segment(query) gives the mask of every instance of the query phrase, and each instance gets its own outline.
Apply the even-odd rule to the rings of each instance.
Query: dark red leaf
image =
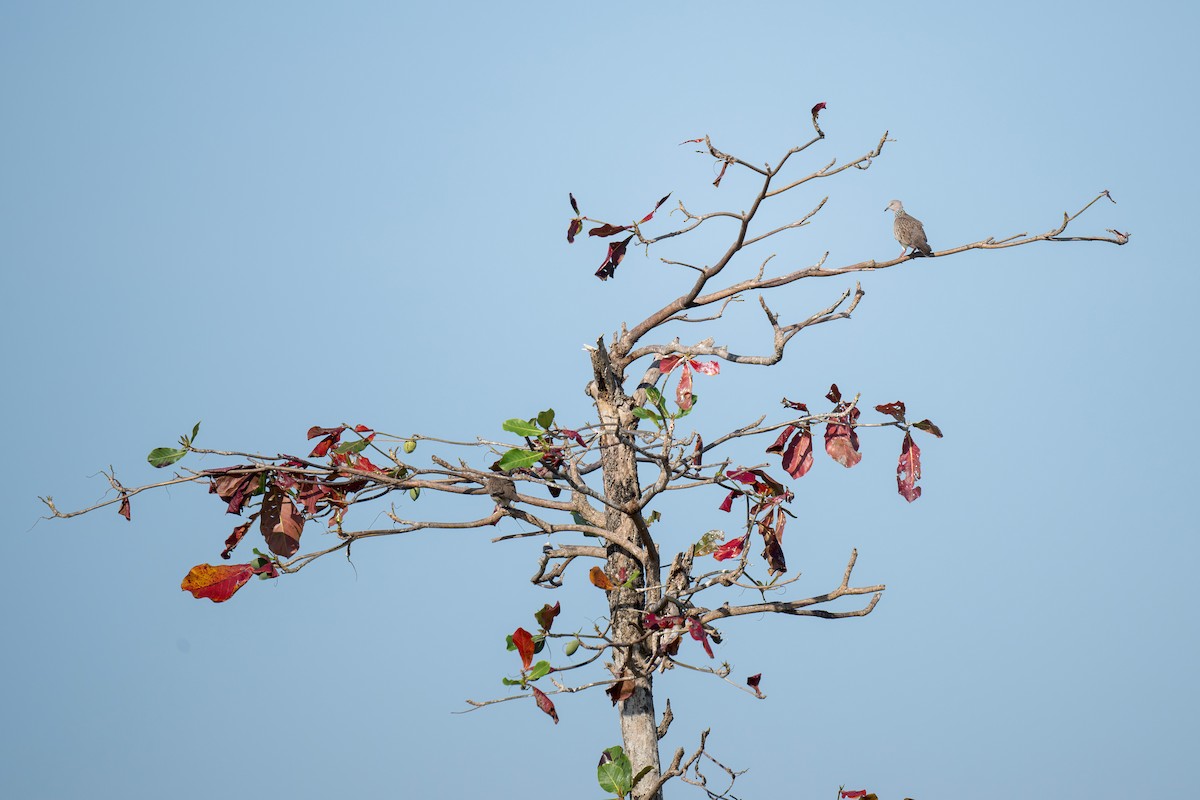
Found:
[[[894,401],[896,402],[875,406],[875,410],[881,413],[891,415],[899,422],[904,422],[906,410],[905,405],[902,401]]]
[[[759,688],[762,675],[760,673],[749,677],[748,677],[746,682],[749,687],[753,689],[757,697],[764,698],[765,696],[760,690]]]
[[[629,230],[629,226],[617,226],[606,223],[588,230],[588,235],[604,238]]]
[[[371,428],[361,424],[357,424],[359,425],[354,426],[354,431],[360,433],[366,432],[375,430]]]
[[[345,430],[344,426],[332,428],[323,428],[316,426],[312,426],[307,433],[307,439],[310,440],[319,436],[329,436],[340,437],[341,433]]]
[[[532,664],[532,658],[534,654],[534,642],[531,634],[520,626],[512,635],[513,642],[522,660],[522,670],[529,670]]]
[[[225,542],[225,548],[221,554],[221,558],[227,560],[231,558],[231,553],[240,542],[252,524],[252,520],[244,523],[234,528],[232,532]]]
[[[264,497],[260,521],[260,529],[269,548],[272,552],[285,558],[289,558],[299,550],[299,540],[304,523],[303,517],[286,494],[273,486]]]
[[[685,362],[676,390],[676,400],[680,409],[685,411],[691,408],[692,404],[692,388],[693,384],[692,373],[688,366]]]
[[[572,208],[576,215],[580,214],[579,208],[576,200],[573,195],[573,193],[569,193],[569,200]]]
[[[737,557],[741,555],[748,540],[748,534],[728,542],[714,549],[712,553],[713,558],[718,561],[722,561]]]
[[[669,194],[661,198],[656,204],[653,210],[642,219],[639,224],[644,223],[652,219],[654,215],[657,211],[670,196],[670,192]]]
[[[697,433],[692,462],[692,468],[698,468],[702,466],[703,446],[703,441],[700,435]]]
[[[943,435],[939,427],[928,419],[925,419],[913,424],[913,426],[923,431],[931,434],[938,438],[942,438]]]
[[[575,430],[569,429],[561,428],[558,430],[559,434],[578,443],[582,447],[587,447],[586,443],[582,436]]]
[[[788,437],[795,431],[795,426],[789,424],[775,441],[764,451],[767,453],[777,453],[782,454]]]
[[[248,474],[222,474],[211,478],[210,493],[216,493],[223,500],[227,502],[227,513],[240,514],[254,493],[258,488],[261,476],[255,472]],[[249,466],[237,468],[249,469]]]
[[[806,475],[813,465],[812,438],[809,429],[805,428],[792,439],[783,454],[783,468],[790,476],[797,479]]]
[[[808,406],[804,403],[791,401],[786,398],[783,398],[782,403],[785,407],[801,411],[807,414],[808,412]]]
[[[696,640],[700,641],[705,651],[710,658],[715,658],[714,654],[708,640],[708,635],[703,626],[696,618],[688,618],[688,626],[691,637]]]
[[[829,401],[836,404],[841,402],[842,396],[836,384],[832,384],[830,391],[826,396]]]
[[[767,561],[769,575],[783,574],[787,571],[785,558],[781,545],[783,527],[786,521],[786,515],[780,511],[777,515],[773,510],[757,524],[764,541],[764,549],[761,556]]]
[[[633,679],[625,678],[610,685],[606,692],[610,698],[614,707],[618,701],[627,699],[633,694],[635,687],[635,683]]]
[[[317,504],[331,495],[331,490],[322,484],[315,482],[298,482],[299,489],[297,497],[307,514],[314,515],[317,513]]]
[[[921,478],[920,459],[920,450],[913,440],[910,433],[906,433],[902,446],[902,450],[897,467],[897,480],[899,494],[909,502],[913,502],[921,496],[922,490],[916,483]]]
[[[811,112],[813,118],[816,119],[821,111],[825,109],[828,105],[824,102],[820,102],[812,107]]]
[[[746,484],[753,484],[755,481],[755,477],[754,472],[745,470],[734,470],[726,473],[725,478]]]
[[[731,490],[718,509],[725,512],[731,512],[732,503],[736,497],[742,494],[740,491],[735,490]]]
[[[131,521],[131,508],[128,493],[122,492],[120,496],[121,500],[118,513],[129,521]]]
[[[631,235],[622,241],[609,244],[607,256],[600,268],[595,274],[603,281],[614,276],[615,270],[624,258],[628,243],[632,240],[633,236]]]
[[[569,223],[567,235],[567,239],[568,243],[573,243],[575,238],[582,229],[582,220],[578,218],[574,218]]]
[[[554,704],[545,693],[536,687],[532,686],[531,687],[538,708],[551,717],[556,725],[559,720]]]
[[[684,623],[684,617],[677,615],[660,617],[651,612],[647,612],[645,616],[644,627],[649,630],[669,630],[678,627]]]
[[[550,631],[555,617],[560,613],[560,603],[556,602],[554,606],[550,606],[549,604],[545,604],[542,609],[535,612],[535,619],[543,631],[548,632]]]
[[[718,175],[713,182],[714,187],[719,188],[721,182],[726,172],[730,162],[728,159],[723,159],[721,167]]]

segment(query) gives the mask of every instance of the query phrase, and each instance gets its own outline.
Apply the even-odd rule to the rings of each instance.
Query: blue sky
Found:
[[[587,421],[585,343],[660,306],[685,279],[656,258],[711,260],[723,231],[626,259],[614,281],[597,282],[598,247],[564,242],[570,191],[589,215],[624,222],[670,191],[694,210],[743,209],[754,184],[733,174],[714,190],[712,162],[679,141],[709,134],[718,147],[759,164],[810,138],[808,108],[824,100],[826,140],[791,165],[796,174],[866,153],[887,129],[894,140],[869,171],[848,173],[780,203],[781,220],[831,198],[814,224],[769,244],[779,266],[892,257],[890,198],[923,220],[934,248],[1048,228],[1106,188],[1115,196],[1078,220],[1079,233],[1132,230],[1130,246],[1048,244],[934,260],[862,278],[867,296],[852,319],[802,333],[778,369],[731,368],[696,383],[703,400],[689,420],[707,437],[777,409],[780,396],[818,404],[832,381],[872,404],[898,399],[943,427],[946,439],[924,442],[924,498],[909,506],[894,494],[896,436],[864,434],[864,462],[851,473],[825,460],[800,483],[786,545],[804,594],[832,589],[853,546],[862,582],[889,584],[883,603],[865,620],[742,619],[727,624],[718,656],[744,674],[763,672],[764,703],[701,675],[667,674],[656,687],[676,713],[667,752],[710,728],[713,754],[740,770],[739,797],[829,797],[840,783],[894,797],[1124,796],[1182,790],[1194,777],[1197,629],[1190,607],[1198,528],[1191,499],[1198,436],[1178,411],[1196,392],[1193,230],[1196,10],[1162,4],[830,4],[613,4],[606,7],[275,3],[0,4],[0,248],[9,461],[3,492],[8,521],[1,795],[208,798],[214,787],[292,796],[596,796],[594,764],[619,733],[603,693],[561,698],[557,727],[524,701],[459,716],[464,699],[498,696],[515,664],[502,639],[544,602],[562,600],[562,627],[589,626],[603,605],[580,575],[556,596],[529,585],[540,542],[487,543],[490,531],[384,539],[275,583],[255,583],[220,607],[177,589],[190,565],[215,560],[231,522],[200,488],[137,497],[132,525],[110,511],[70,522],[40,522],[39,494],[72,508],[100,499],[107,465],[129,486],[159,478],[143,457],[203,419],[200,445],[294,453],[309,426],[361,422],[399,433],[499,437],[501,421],[553,405],[562,420]],[[726,524],[717,491],[665,512],[669,547]],[[756,299],[704,333],[743,351],[766,347]],[[797,319],[825,306],[854,280],[795,286],[770,298],[775,310]],[[461,512],[422,497],[429,514]]]

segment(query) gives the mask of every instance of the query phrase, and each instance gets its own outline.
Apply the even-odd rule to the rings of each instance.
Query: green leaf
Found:
[[[505,471],[510,471],[514,469],[531,466],[539,462],[544,454],[539,451],[533,451],[522,449],[511,449],[502,456],[498,464],[500,468]]]
[[[200,424],[199,420],[195,425],[192,432],[190,439],[194,442],[200,428]]]
[[[707,532],[698,540],[694,546],[694,556],[703,556],[712,553],[725,538],[724,530],[715,529]]]
[[[647,398],[655,405],[665,417],[668,413],[665,401],[662,394],[658,388],[654,386],[648,386],[646,389]]]
[[[359,440],[342,443],[333,451],[338,454],[359,453],[365,449],[369,443],[366,439],[359,439]]]
[[[552,408],[538,413],[537,420],[538,424],[543,428],[548,430],[553,424],[555,416],[554,410]]]
[[[187,452],[187,450],[175,448],[155,448],[148,454],[147,459],[150,464],[157,468],[161,468],[169,466],[180,460]]]
[[[630,760],[625,754],[620,746],[614,746],[603,751],[609,760],[605,760],[598,766],[597,775],[601,789],[622,797],[628,794],[632,787],[632,769]]]
[[[524,686],[526,681],[522,680],[514,680],[506,677],[502,679],[503,685],[510,686]]]
[[[525,437],[533,437],[540,436],[542,431],[538,426],[529,421],[520,419],[513,418],[505,421],[502,426],[503,430]]]
[[[639,772],[633,779],[631,785],[631,789],[636,787],[636,786],[642,779],[646,775],[653,769],[653,765],[649,764],[642,768]]]
[[[551,664],[547,661],[543,660],[537,662],[533,665],[527,678],[528,681],[533,681],[543,677],[551,671]]]
[[[632,588],[640,576],[640,570],[635,568],[622,585],[624,588]]]

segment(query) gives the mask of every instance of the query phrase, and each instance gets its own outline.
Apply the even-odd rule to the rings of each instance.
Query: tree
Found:
[[[828,411],[810,411],[806,403],[785,398],[779,420],[765,416],[705,440],[684,421],[697,408],[696,380],[720,380],[722,365],[772,366],[780,363],[791,340],[807,327],[849,318],[865,295],[859,283],[803,320],[781,322],[765,295],[804,279],[834,277],[897,267],[924,253],[826,267],[827,255],[811,266],[775,273],[771,255],[746,268],[752,245],[813,222],[825,200],[788,223],[765,231],[754,226],[764,205],[807,183],[870,167],[889,141],[886,131],[872,150],[838,167],[835,160],[799,178],[781,179],[788,161],[824,140],[817,104],[812,110],[813,138],[761,167],[717,149],[708,138],[690,140],[719,165],[718,188],[728,168],[748,170],[762,180],[745,211],[692,212],[678,202],[682,225],[653,236],[649,231],[670,195],[628,224],[613,224],[584,215],[572,193],[567,238],[609,239],[596,278],[613,280],[630,245],[650,249],[704,226],[732,223],[731,240],[708,266],[661,259],[687,276],[682,292],[642,320],[588,346],[592,377],[586,388],[598,416],[592,422],[564,428],[551,408],[502,424],[513,440],[457,442],[422,433],[392,434],[364,425],[312,426],[306,437],[317,442],[305,457],[198,448],[199,424],[174,447],[153,449],[148,458],[155,467],[170,468],[191,452],[228,457],[228,467],[182,471],[159,483],[127,488],[109,471],[112,498],[80,511],[62,512],[46,497],[52,517],[67,518],[113,505],[129,520],[135,494],[182,483],[205,483],[229,512],[246,518],[226,538],[221,556],[227,561],[256,522],[269,550],[241,564],[196,565],[181,585],[196,597],[224,603],[253,578],[276,579],[370,538],[431,530],[487,529],[510,517],[524,530],[493,539],[548,536],[532,581],[551,589],[585,574],[607,602],[607,617],[592,633],[553,631],[561,604],[545,605],[535,613],[536,633],[519,626],[508,639],[520,662],[509,696],[470,703],[476,707],[528,697],[557,723],[559,711],[550,696],[603,686],[619,715],[622,745],[605,750],[598,773],[602,787],[620,796],[660,797],[664,784],[675,777],[705,785],[706,731],[691,754],[681,748],[664,765],[658,746],[672,719],[669,703],[660,714],[655,704],[654,675],[678,666],[707,672],[761,697],[759,674],[734,683],[729,665],[712,666],[726,619],[762,612],[836,619],[867,616],[883,596],[884,586],[852,583],[857,551],[852,551],[840,580],[824,593],[792,601],[770,596],[791,582],[783,539],[793,497],[779,471],[798,481],[814,466],[813,438],[823,432],[826,454],[847,469],[860,462],[859,429],[894,428],[902,433],[897,472],[897,492],[910,503],[921,496],[920,448],[912,430],[939,437],[942,432],[927,417],[911,423],[903,401],[874,404],[878,420],[863,420],[859,397],[830,386]],[[715,511],[734,514],[740,534],[727,538],[714,529],[674,554],[663,551],[654,531],[657,503],[668,492],[692,491]],[[761,353],[734,353],[710,336],[687,343],[662,333],[673,322],[717,327],[730,303],[756,292],[770,335]],[[356,506],[406,494],[417,502],[424,490],[482,500],[486,514],[451,519],[406,519],[392,507],[390,528],[354,529]],[[978,249],[1001,249],[1041,242],[1094,241],[1125,245],[1129,235],[1067,236],[1067,226],[1103,197],[1112,200],[1106,190],[1045,233],[988,239],[932,252],[935,259]],[[331,547],[301,553],[300,542],[307,523],[323,520],[338,539]],[[764,463],[741,464],[722,454],[729,444],[758,437],[765,445]],[[572,671],[601,663],[609,675],[595,680],[572,681]],[[536,657],[555,639],[565,643],[566,663]],[[732,588],[759,592],[762,601],[734,606],[728,600]],[[712,797],[729,790],[705,786]]]

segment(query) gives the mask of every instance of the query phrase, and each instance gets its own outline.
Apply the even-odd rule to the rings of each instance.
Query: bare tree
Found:
[[[583,216],[573,195],[568,241],[584,234],[610,240],[597,278],[613,278],[629,246],[653,247],[706,225],[732,224],[727,246],[707,266],[661,259],[686,275],[682,292],[638,322],[587,346],[593,376],[586,389],[597,414],[595,421],[570,429],[560,425],[551,410],[503,423],[513,441],[451,441],[424,434],[397,435],[347,424],[307,431],[318,443],[306,457],[198,448],[198,425],[174,447],[152,450],[149,461],[167,468],[192,452],[230,458],[229,467],[180,471],[160,483],[126,488],[110,469],[111,498],[89,508],[65,513],[44,497],[53,517],[72,517],[115,504],[128,519],[133,496],[180,483],[205,483],[230,512],[246,516],[224,543],[227,560],[256,520],[270,551],[242,564],[198,565],[183,580],[183,589],[220,603],[255,576],[273,579],[369,539],[428,530],[486,529],[510,517],[525,529],[493,540],[548,536],[531,581],[551,590],[584,574],[608,599],[606,620],[590,634],[551,632],[560,604],[538,610],[536,634],[519,627],[510,639],[522,662],[510,696],[470,702],[474,708],[531,696],[557,722],[552,695],[604,686],[618,711],[623,746],[606,750],[599,772],[604,788],[640,799],[661,797],[663,784],[678,776],[718,798],[729,789],[709,785],[700,766],[716,764],[731,784],[737,775],[706,752],[706,730],[691,755],[681,748],[663,766],[658,747],[672,720],[669,702],[660,717],[654,701],[655,674],[675,667],[702,670],[761,697],[757,675],[734,683],[728,663],[716,667],[711,643],[722,641],[718,622],[764,612],[831,619],[866,616],[877,606],[885,586],[854,584],[855,550],[840,579],[825,593],[794,600],[772,599],[772,593],[791,583],[782,542],[793,493],[771,474],[773,459],[792,480],[802,478],[813,465],[813,427],[824,426],[825,451],[846,468],[859,462],[859,428],[894,428],[904,433],[897,470],[898,492],[910,502],[920,497],[920,451],[911,431],[942,435],[928,418],[910,423],[903,402],[876,405],[879,422],[860,421],[860,399],[831,386],[825,413],[785,398],[783,419],[759,418],[705,442],[683,422],[695,406],[695,375],[716,376],[724,364],[778,365],[792,339],[807,327],[849,318],[865,295],[858,283],[804,319],[782,321],[767,303],[766,293],[809,278],[828,278],[897,267],[924,253],[829,266],[827,253],[814,264],[776,272],[770,257],[745,268],[747,247],[813,222],[825,200],[783,225],[764,231],[754,225],[762,208],[800,186],[871,165],[890,141],[886,132],[867,153],[839,166],[835,159],[802,176],[782,180],[785,165],[826,138],[817,123],[821,104],[813,109],[814,137],[762,167],[717,149],[707,137],[695,140],[720,167],[717,186],[729,168],[745,170],[760,180],[746,210],[694,213],[680,203],[681,226],[654,236],[645,230],[669,196],[636,222],[615,225]],[[673,554],[663,553],[653,531],[659,495],[716,486],[726,493],[722,511],[736,512],[742,534],[725,541],[715,531]],[[428,491],[483,499],[480,514],[459,519],[405,519],[392,504],[388,528],[355,529],[347,522],[356,506],[406,493],[414,500]],[[718,324],[731,301],[756,292],[765,322],[762,351],[736,354],[710,336],[685,343],[662,332],[671,323]],[[933,252],[931,258],[1052,241],[1127,243],[1128,235],[1111,229],[1108,236],[1067,236],[1067,226],[1101,198],[1112,199],[1106,190],[1044,233],[994,237]],[[721,453],[728,444],[752,437],[768,441],[766,464],[735,464]],[[322,519],[336,536],[334,545],[301,554],[300,541],[306,523]],[[569,663],[553,666],[535,656],[554,638],[565,642]],[[762,602],[733,606],[728,600],[732,588],[755,590]],[[600,663],[608,674],[600,679],[571,681],[572,671]],[[436,453],[414,459],[418,443]]]

